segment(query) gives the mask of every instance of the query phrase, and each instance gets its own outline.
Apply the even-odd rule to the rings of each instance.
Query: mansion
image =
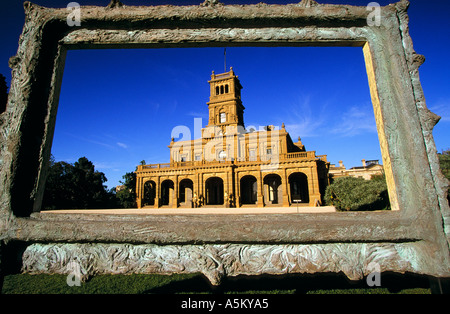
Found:
[[[384,170],[383,166],[379,162],[379,160],[368,160],[362,159],[362,166],[355,166],[347,170],[342,161],[339,161],[339,166],[331,164],[329,168],[329,173],[330,183],[333,183],[334,179],[341,177],[349,176],[356,177],[360,177],[369,180],[376,176],[380,176],[384,175]]]
[[[310,206],[320,205],[328,182],[329,163],[325,155],[316,156],[315,151],[307,151],[299,138],[294,143],[284,125],[277,129],[273,126],[267,126],[261,130],[246,130],[244,126],[244,107],[242,103],[240,81],[231,67],[229,72],[218,74],[212,73],[210,82],[209,117],[207,126],[201,129],[201,138],[175,142],[173,138],[170,143],[170,162],[161,164],[139,165],[136,171],[136,191],[138,208],[150,206],[155,208],[164,207],[240,207],[247,206],[260,207],[301,205]]]

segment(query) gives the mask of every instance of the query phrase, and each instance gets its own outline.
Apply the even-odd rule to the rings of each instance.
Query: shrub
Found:
[[[325,194],[325,201],[326,205],[335,206],[337,210],[344,211],[352,211],[375,210],[390,209],[387,187],[384,177],[376,177],[370,180],[366,180],[362,178],[348,177],[342,177],[336,179],[332,184],[327,187]]]

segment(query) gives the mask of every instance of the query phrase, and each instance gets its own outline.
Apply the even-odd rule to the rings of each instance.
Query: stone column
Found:
[[[138,209],[142,208],[142,195],[141,191],[142,179],[141,177],[137,176],[136,183],[136,199],[137,207]]]
[[[155,183],[156,183],[155,189],[155,193],[154,208],[159,208],[160,204],[160,177],[158,176]]]
[[[140,195],[139,196],[141,202],[141,206],[142,205],[144,197],[145,187],[144,179],[146,178],[142,177],[141,176],[140,184],[139,182],[140,187],[139,191]]]
[[[257,178],[257,207],[264,207],[263,187],[263,182],[262,175],[261,171],[259,171],[259,175]]]
[[[166,206],[171,207],[173,203],[173,201],[174,189],[169,188],[168,191],[169,194],[168,199],[168,204],[166,205],[161,204],[161,206]]]
[[[230,172],[231,168],[227,168],[227,170],[225,170],[225,174],[224,191],[223,189],[224,197],[224,207],[229,207],[230,185],[231,187],[230,180]],[[227,195],[227,197],[224,196]]]
[[[265,206],[269,204],[270,204],[269,201],[269,196],[270,190],[269,192],[269,187],[268,185],[264,185],[264,180],[263,178],[262,183],[263,198],[264,206]]]
[[[206,191],[204,191],[204,177],[203,172],[199,174],[198,179],[199,177],[198,186],[198,194],[199,200],[201,200],[201,196],[203,197],[203,201],[206,202]],[[202,206],[203,204],[199,205]]]
[[[192,195],[193,201],[192,203],[193,207],[197,207],[197,203],[195,202],[198,202],[199,194],[199,175],[197,172],[195,175],[194,173],[193,184],[193,188]],[[194,199],[194,194],[196,197],[195,201]]]
[[[316,202],[321,200],[319,186],[318,174],[317,169],[317,164],[315,164],[309,168],[309,172],[310,174],[308,177],[308,181],[309,201],[309,205],[311,206],[315,206]]]
[[[286,171],[287,169],[285,168],[283,172],[282,180],[283,196],[283,201],[282,206],[285,207],[289,207],[290,203],[289,202],[289,197],[290,193],[289,189],[289,185]]]
[[[176,175],[174,181],[174,189],[173,193],[172,206],[173,208],[177,208],[178,206],[178,175]]]
[[[240,183],[239,172],[236,172],[235,175],[236,180],[235,183],[235,202],[236,208],[237,208],[241,207],[240,192]]]

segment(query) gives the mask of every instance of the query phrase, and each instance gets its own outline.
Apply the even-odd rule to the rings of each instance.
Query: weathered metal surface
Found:
[[[146,215],[130,216],[124,215],[60,214],[48,214],[44,213],[33,214],[31,218],[18,218],[15,226],[11,226],[10,230],[14,239],[26,241],[66,242],[89,241],[108,242],[153,243],[163,244],[178,243],[236,243],[240,242],[263,243],[309,243],[332,242],[367,241],[392,241],[399,242],[418,241],[424,239],[432,240],[426,232],[422,234],[421,229],[409,228],[417,222],[410,220],[402,220],[398,214],[395,219],[389,212],[371,213],[366,213],[286,214],[224,215]]]
[[[29,273],[47,273],[72,274],[77,270],[81,280],[97,274],[127,274],[136,273],[141,274],[202,273],[216,286],[224,276],[276,274],[343,272],[350,280],[359,280],[375,271],[381,272],[393,270],[397,272],[420,272],[424,261],[420,259],[420,253],[416,245],[381,244],[357,244],[287,245],[224,244],[206,245],[171,245],[167,246],[118,244],[42,244],[36,243],[28,246],[23,255],[23,271]]]

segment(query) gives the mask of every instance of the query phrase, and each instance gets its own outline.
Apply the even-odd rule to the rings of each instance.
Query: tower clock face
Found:
[[[225,150],[224,152],[223,150],[219,152],[218,156],[220,160],[224,160],[227,156]]]

